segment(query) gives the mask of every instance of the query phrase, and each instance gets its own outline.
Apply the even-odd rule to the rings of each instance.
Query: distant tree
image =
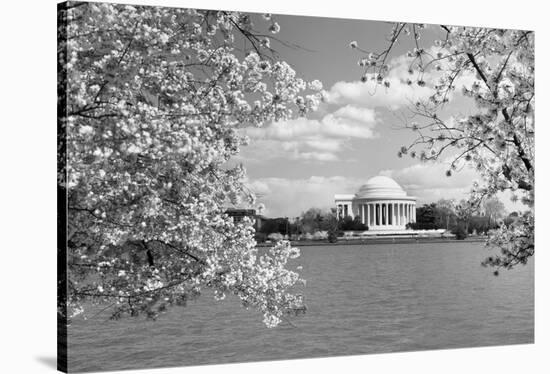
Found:
[[[285,217],[281,217],[277,218],[269,218],[264,221],[261,226],[259,231],[264,234],[279,233],[283,235],[290,235],[296,232],[298,226],[290,223],[289,219]]]
[[[328,232],[328,236],[327,238],[330,243],[336,243],[338,240],[338,231],[336,230],[331,230]]]
[[[455,211],[457,215],[457,226],[463,227],[466,233],[466,234],[470,233],[470,223],[472,218],[477,211],[477,205],[473,202],[469,200],[462,199],[455,207]]]
[[[505,217],[506,211],[504,204],[496,197],[487,198],[483,203],[483,208],[485,213],[489,220],[489,225],[494,222]]]
[[[320,229],[322,220],[323,220],[323,215],[327,213],[321,209],[317,208],[311,208],[304,212],[303,212],[300,218],[300,225],[304,233],[305,232],[312,233]]]
[[[339,229],[338,228],[338,221],[336,217],[336,211],[337,210],[333,209],[331,211],[326,217],[323,224],[324,228],[328,233],[328,242],[333,243],[337,242]]]
[[[372,81],[388,90],[392,89],[388,77],[390,70],[389,61],[394,45],[407,43],[404,39],[410,38],[411,50],[407,54],[410,76],[405,83],[432,91],[428,99],[417,101],[410,109],[412,115],[407,116],[406,126],[418,135],[411,144],[402,147],[398,153],[400,157],[407,154],[425,161],[451,157],[450,168],[445,174],[450,175],[466,164],[474,168],[481,174],[483,183],[473,184],[470,200],[478,207],[484,199],[493,197],[500,191],[510,191],[516,199],[520,199],[529,209],[510,227],[504,226],[490,235],[487,245],[500,248],[502,254],[487,259],[484,264],[501,268],[511,268],[517,264],[525,264],[534,253],[534,183],[535,169],[534,150],[535,64],[534,31],[529,31],[435,25],[429,26],[432,31],[441,33],[433,43],[427,44],[422,37],[423,24],[394,23],[390,33],[388,45],[380,51],[368,51],[354,41],[349,45],[364,55],[358,62],[365,70],[362,81]],[[467,114],[457,113],[449,114],[447,104],[457,88],[476,105]],[[461,87],[457,87],[457,83],[462,76],[470,79]]]
[[[346,231],[363,231],[367,230],[367,226],[361,222],[361,221],[358,215],[354,218],[352,218],[351,216],[347,216],[339,220],[338,225],[339,230]]]
[[[496,227],[493,225],[492,227],[490,219],[486,216],[482,216],[476,215],[471,217],[470,218],[468,224],[468,233],[471,234],[475,233],[480,234],[487,234],[491,229]]]
[[[311,208],[306,211],[302,213],[300,217],[295,222],[299,229],[301,233],[313,233],[316,231],[329,231],[333,228],[336,223],[336,210],[332,209],[329,211],[318,208]]]
[[[450,224],[452,223],[452,218],[456,217],[455,208],[457,203],[452,199],[440,199],[436,204],[441,217],[443,217],[445,223],[444,228],[449,231]]]
[[[465,224],[464,222],[460,222],[453,228],[452,233],[456,235],[455,236],[457,240],[464,240],[468,235],[467,229]]]
[[[416,208],[416,222],[412,223],[409,227],[420,230],[428,230],[440,228],[439,227],[436,222],[437,220],[437,207],[435,203],[425,204],[423,206]]]

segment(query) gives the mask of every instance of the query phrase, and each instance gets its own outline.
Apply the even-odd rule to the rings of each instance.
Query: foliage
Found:
[[[336,230],[330,230],[328,233],[328,234],[327,238],[330,243],[336,243],[338,240],[338,231]]]
[[[358,215],[354,219],[350,216],[345,216],[347,217],[341,218],[338,222],[338,229],[344,231],[363,231],[367,230],[367,226],[361,222],[361,221]]]
[[[447,26],[430,26],[432,31],[441,34],[432,45],[425,45],[421,35],[426,25],[398,23],[393,26],[387,48],[380,52],[373,52],[362,49],[356,42],[349,46],[365,54],[358,63],[365,68],[364,82],[373,81],[387,89],[391,89],[388,77],[390,70],[388,62],[393,47],[409,35],[414,48],[407,53],[410,76],[407,80],[407,84],[430,89],[432,93],[428,100],[418,100],[411,109],[413,118],[405,124],[418,136],[411,144],[400,149],[398,156],[410,155],[425,161],[441,159],[444,154],[451,158],[448,176],[466,165],[476,168],[485,183],[472,185],[471,201],[472,207],[479,207],[483,200],[495,196],[496,192],[509,191],[530,209],[514,225],[495,230],[486,245],[501,248],[501,255],[487,259],[484,264],[499,267],[509,268],[518,263],[525,263],[534,253],[534,220],[532,210],[534,206],[534,112],[535,102],[534,79],[534,32],[529,31]],[[472,100],[474,104],[470,114],[454,113],[450,120],[443,119],[442,115],[457,88],[462,90],[462,95]],[[464,82],[461,87],[456,87],[459,81]]]
[[[248,218],[235,223],[224,213],[225,207],[243,203],[254,204],[254,198],[243,184],[244,170],[242,166],[228,167],[226,163],[247,140],[238,134],[237,127],[263,124],[267,121],[286,119],[315,109],[323,95],[318,80],[307,85],[288,64],[279,60],[269,44],[280,27],[269,14],[263,17],[233,12],[89,3],[69,3],[60,14],[58,58],[61,116],[60,164],[66,163],[66,169],[60,168],[58,176],[59,189],[66,189],[68,202],[68,305],[73,315],[82,312],[85,302],[103,302],[113,306],[113,317],[144,314],[153,318],[169,306],[180,305],[206,287],[213,289],[218,300],[230,293],[261,312],[268,327],[276,326],[286,314],[303,309],[302,295],[291,292],[301,280],[297,272],[289,269],[288,261],[299,256],[299,251],[283,240],[261,255],[257,252],[252,223]]]
[[[312,240],[327,240],[328,238],[328,232],[324,231],[315,231],[312,236]]]
[[[273,218],[271,219],[265,219],[262,224],[259,231],[266,234],[277,233],[284,235],[290,234],[296,230],[295,226],[291,229],[292,224],[289,222],[288,218]]]
[[[438,223],[440,226],[440,228],[444,228],[448,231],[452,225],[456,223],[456,215],[455,211],[456,209],[456,202],[452,199],[440,199],[436,204],[438,212]]]
[[[483,209],[485,214],[488,218],[490,222],[499,220],[503,218],[506,210],[504,204],[496,197],[486,199],[483,203]]]
[[[416,212],[417,222],[407,224],[407,227],[418,230],[444,229],[449,230],[454,233],[463,230],[466,235],[474,232],[487,234],[491,230],[499,227],[500,223],[486,215],[480,215],[480,212],[476,211],[470,202],[463,200],[455,206],[453,201],[449,200],[441,200],[436,203],[426,204],[417,208]],[[495,197],[490,200],[493,200],[492,204],[500,206],[503,203]]]
[[[459,223],[452,231],[452,232],[455,236],[457,240],[464,240],[468,235],[468,233],[464,223]]]
[[[323,210],[319,208],[311,208],[306,211],[302,213],[299,219],[298,223],[300,228],[300,232],[305,233],[313,233],[316,231],[324,230],[328,230],[331,226],[331,222],[334,218],[332,213]]]
[[[430,204],[424,204],[423,206],[416,208],[416,222],[408,224],[412,229],[423,230],[431,230],[441,228],[436,221],[438,216],[437,205],[434,203]]]

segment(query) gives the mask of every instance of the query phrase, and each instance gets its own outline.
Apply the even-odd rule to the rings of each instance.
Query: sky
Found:
[[[251,138],[250,145],[241,148],[241,152],[233,161],[242,163],[246,167],[248,178],[246,182],[258,197],[258,202],[265,206],[262,213],[270,217],[296,217],[309,208],[329,209],[334,206],[334,194],[355,193],[368,179],[377,175],[392,176],[411,196],[416,196],[418,205],[434,202],[442,198],[459,200],[467,197],[472,183],[481,178],[472,170],[465,168],[449,177],[445,175],[449,154],[436,163],[423,163],[407,156],[400,158],[396,155],[401,146],[410,144],[415,138],[415,134],[404,126],[404,120],[410,116],[409,107],[418,99],[427,98],[430,92],[427,87],[408,86],[402,81],[408,77],[405,53],[414,47],[412,39],[407,39],[394,47],[390,60],[390,89],[359,81],[364,71],[357,63],[364,55],[348,45],[355,40],[361,49],[378,52],[388,45],[388,36],[392,25],[386,22],[283,15],[275,15],[274,19],[281,25],[281,32],[276,36],[301,48],[293,48],[273,42],[271,46],[276,49],[282,59],[289,63],[301,77],[308,81],[319,79],[328,93],[328,100],[315,112],[303,117],[242,130]],[[464,115],[477,111],[470,100],[455,92],[441,116],[451,121],[453,116]],[[427,47],[431,46],[440,33],[434,25],[424,30],[421,42]],[[508,211],[519,209],[518,205],[511,202],[508,196],[500,196]],[[458,88],[473,81],[474,77],[464,77],[456,83]]]

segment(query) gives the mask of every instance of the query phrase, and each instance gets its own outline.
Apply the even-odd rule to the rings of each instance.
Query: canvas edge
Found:
[[[65,121],[67,110],[67,92],[66,87],[67,73],[66,69],[67,55],[66,32],[67,25],[66,12],[71,3],[67,2],[57,3],[57,370],[68,373],[68,346],[67,337],[68,331],[67,304],[67,192],[65,187],[66,175],[66,130]]]

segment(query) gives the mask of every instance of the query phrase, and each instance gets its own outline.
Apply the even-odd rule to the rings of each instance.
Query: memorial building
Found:
[[[367,226],[369,231],[396,231],[405,230],[407,223],[411,223],[416,221],[416,198],[408,195],[399,184],[389,177],[383,176],[377,176],[369,179],[355,194],[339,194],[335,195],[335,201],[338,219],[348,216],[353,218],[359,217],[360,221]]]

